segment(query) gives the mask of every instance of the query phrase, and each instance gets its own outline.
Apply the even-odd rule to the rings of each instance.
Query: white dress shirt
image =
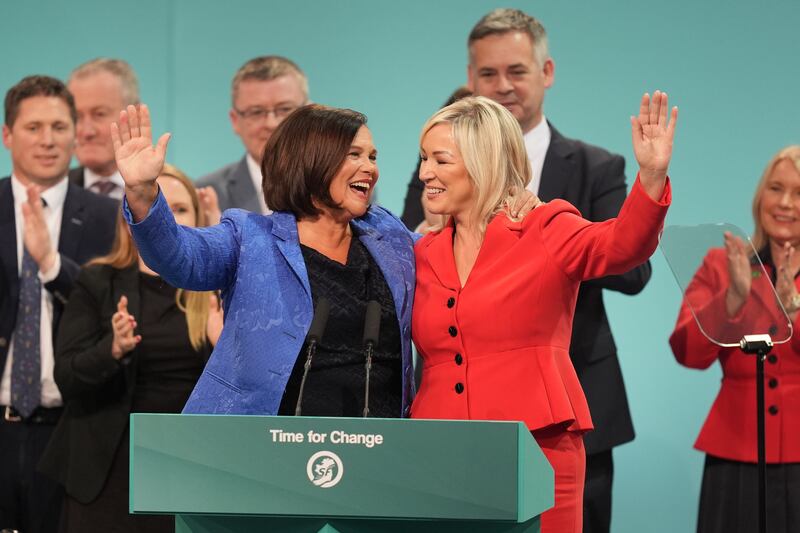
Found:
[[[262,175],[260,166],[249,153],[246,156],[247,163],[249,171],[263,214],[268,215],[272,213],[272,211],[266,204],[264,197],[262,185]]]
[[[121,200],[124,194],[125,183],[121,175],[118,170],[113,174],[107,177],[103,177],[84,167],[84,189],[91,189],[92,184],[98,182],[109,181],[118,186],[110,192],[107,196],[116,199]]]
[[[527,187],[528,190],[537,195],[540,187],[544,161],[549,145],[551,138],[551,131],[545,118],[543,115],[541,122],[531,130],[524,134],[523,139],[531,166],[532,178]]]
[[[62,398],[53,378],[54,360],[53,335],[53,297],[43,286],[57,277],[61,266],[60,254],[56,254],[55,265],[47,272],[39,272],[41,287],[40,338],[41,381],[41,399],[40,404],[44,407],[56,407],[62,405]],[[68,181],[66,176],[55,185],[42,192],[41,197],[45,200],[44,216],[53,246],[58,248],[64,204],[68,186]],[[27,199],[26,187],[12,174],[11,183],[14,201],[17,255],[17,273],[22,269],[24,219],[21,206]],[[11,405],[10,396],[13,363],[14,337],[13,332],[0,385],[0,405]]]

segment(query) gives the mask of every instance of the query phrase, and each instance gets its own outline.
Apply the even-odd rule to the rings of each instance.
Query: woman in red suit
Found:
[[[506,216],[502,207],[530,181],[531,172],[518,123],[507,109],[483,97],[467,98],[449,106],[434,115],[423,128],[421,142],[422,164],[420,174],[430,211],[447,217],[444,227],[423,237],[415,247],[417,279],[412,321],[413,337],[423,360],[423,380],[410,414],[416,418],[502,420],[524,420],[555,470],[555,507],[542,515],[542,532],[579,533],[582,528],[582,500],[585,463],[582,434],[592,428],[590,413],[568,353],[576,297],[581,280],[622,273],[645,261],[654,251],[670,199],[667,170],[671,154],[677,108],[668,122],[666,93],[643,96],[639,116],[631,118],[634,149],[641,171],[618,217],[601,223],[588,223],[569,203],[559,200],[537,207],[521,221]]]
[[[787,337],[786,317],[777,305],[774,292],[743,241],[726,234],[724,248],[711,250],[688,287],[670,344],[677,361],[690,368],[705,369],[718,360],[723,372],[721,388],[695,444],[696,448],[706,453],[697,529],[699,533],[722,532],[731,533],[757,531],[756,367],[753,355],[746,355],[737,348],[721,348],[704,337],[691,314],[694,310],[707,333],[719,340],[735,341],[744,334],[769,332],[775,340]],[[800,242],[800,146],[790,146],[780,151],[769,163],[757,187],[753,203],[755,230],[753,242],[775,287],[781,303],[794,325],[795,334],[788,343],[776,345],[765,364],[765,421],[767,476],[767,524],[769,533],[800,531],[800,373],[800,324],[797,319],[800,302],[797,274],[800,269],[800,254],[794,251]]]

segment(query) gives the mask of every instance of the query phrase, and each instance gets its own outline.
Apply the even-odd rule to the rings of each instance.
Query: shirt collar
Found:
[[[109,176],[105,177],[93,172],[88,168],[84,167],[84,188],[88,189],[94,183],[102,181],[111,181],[123,190],[125,188],[125,184],[121,174],[117,171]]]
[[[551,130],[545,116],[543,116],[539,124],[523,135],[526,146],[540,146],[543,144],[547,147],[551,138]]]
[[[41,195],[48,207],[54,210],[63,207],[69,184],[66,175],[54,185],[43,191]],[[27,200],[27,192],[26,187],[13,173],[11,179],[12,191],[14,199],[15,205],[20,205]]]

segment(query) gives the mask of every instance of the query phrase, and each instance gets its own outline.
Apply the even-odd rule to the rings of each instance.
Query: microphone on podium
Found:
[[[369,392],[370,374],[372,363],[373,349],[378,344],[380,327],[381,313],[381,308],[380,303],[374,300],[370,300],[367,305],[366,310],[363,339],[364,349],[366,357],[365,368],[366,372],[365,387],[365,397],[363,413],[363,417],[367,417],[369,413]]]
[[[311,324],[306,338],[308,346],[306,353],[306,360],[304,366],[304,370],[299,390],[295,411],[295,416],[300,416],[305,383],[317,345],[322,338],[326,327],[330,311],[330,302],[325,298],[321,298],[317,304]]]

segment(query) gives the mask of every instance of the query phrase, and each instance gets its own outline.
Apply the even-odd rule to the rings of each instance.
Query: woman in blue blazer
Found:
[[[174,286],[198,291],[222,290],[225,324],[218,343],[183,412],[190,413],[257,414],[294,414],[306,359],[304,346],[317,302],[325,297],[330,303],[330,317],[311,366],[302,399],[303,414],[326,416],[359,416],[363,408],[365,374],[361,338],[367,301],[376,299],[381,305],[381,329],[370,380],[370,411],[373,416],[406,416],[414,393],[410,332],[415,273],[413,246],[415,238],[393,214],[368,203],[378,177],[375,150],[364,114],[310,104],[287,117],[268,141],[262,163],[264,198],[274,213],[266,216],[235,209],[226,211],[220,224],[209,228],[189,228],[177,225],[155,181],[164,163],[169,134],[163,135],[153,147],[148,109],[144,105],[137,109],[130,105],[112,128],[117,163],[126,184],[125,215],[144,262]]]

